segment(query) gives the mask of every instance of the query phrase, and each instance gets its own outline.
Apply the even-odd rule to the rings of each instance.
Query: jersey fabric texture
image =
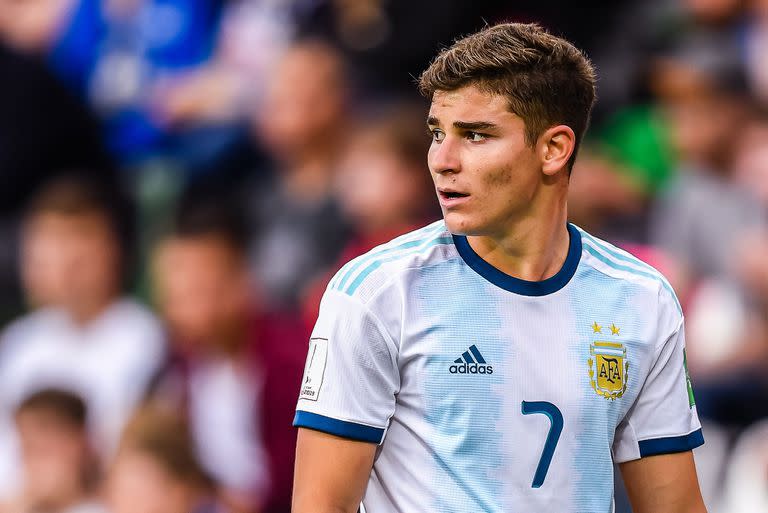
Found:
[[[613,508],[613,464],[652,455],[686,451],[704,443],[685,365],[683,318],[677,298],[666,280],[653,267],[569,224],[570,248],[562,269],[551,278],[533,283],[506,275],[479,258],[464,236],[452,235],[441,220],[380,246],[346,264],[329,283],[311,339],[294,425],[380,445],[361,508],[368,513],[428,511],[455,512],[611,512]]]

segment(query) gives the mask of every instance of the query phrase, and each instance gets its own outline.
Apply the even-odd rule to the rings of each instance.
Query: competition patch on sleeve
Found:
[[[689,408],[693,408],[695,404],[695,399],[694,395],[690,376],[687,363],[687,356],[684,348],[683,350],[684,366],[687,389],[689,404]]]
[[[323,380],[327,357],[328,340],[321,338],[312,338],[310,342],[306,364],[299,398],[316,401],[319,395]]]

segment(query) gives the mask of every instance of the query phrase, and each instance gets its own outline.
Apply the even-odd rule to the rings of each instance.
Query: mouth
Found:
[[[441,205],[448,207],[455,206],[465,201],[470,195],[467,193],[449,189],[438,189],[438,193]]]

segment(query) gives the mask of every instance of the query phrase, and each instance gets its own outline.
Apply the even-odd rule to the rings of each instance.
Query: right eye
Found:
[[[430,130],[431,135],[434,142],[442,142],[442,141],[445,137],[445,133],[441,130],[437,129],[434,129]]]

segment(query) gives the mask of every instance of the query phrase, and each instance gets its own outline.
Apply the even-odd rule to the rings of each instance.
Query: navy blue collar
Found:
[[[499,270],[484,260],[473,250],[465,235],[453,235],[454,243],[461,257],[467,265],[484,278],[499,287],[514,293],[527,296],[541,296],[553,293],[564,287],[571,279],[575,273],[581,257],[582,245],[580,232],[570,222],[567,226],[570,241],[567,257],[561,269],[553,276],[541,281],[528,281],[511,276]]]

